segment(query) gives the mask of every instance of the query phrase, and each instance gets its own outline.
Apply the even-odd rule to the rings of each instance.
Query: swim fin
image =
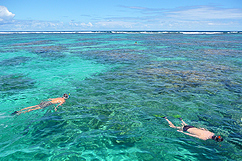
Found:
[[[14,112],[10,115],[14,115],[20,112],[16,111]]]
[[[164,115],[154,115],[153,116],[162,118],[166,118],[165,117]]]
[[[181,118],[181,115],[171,115],[175,118]]]

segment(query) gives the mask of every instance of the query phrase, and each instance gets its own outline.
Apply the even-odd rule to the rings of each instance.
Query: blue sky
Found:
[[[0,0],[0,31],[81,31],[126,30],[131,31],[135,30],[158,31],[242,31],[242,0]]]

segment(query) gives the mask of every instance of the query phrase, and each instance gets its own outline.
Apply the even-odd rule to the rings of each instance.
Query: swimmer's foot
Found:
[[[20,112],[16,111],[11,114],[12,115],[14,115],[19,113]]]

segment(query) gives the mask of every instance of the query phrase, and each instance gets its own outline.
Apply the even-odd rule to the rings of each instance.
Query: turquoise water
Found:
[[[123,33],[119,34],[105,33],[68,34],[64,33],[45,33],[33,34],[0,34],[0,160],[51,160],[55,161],[66,160],[133,160],[242,160],[242,72],[242,34],[178,34],[172,33],[168,34],[154,33],[147,34],[135,33]],[[187,123],[199,127],[203,127],[223,137],[225,142],[217,143],[212,140],[203,141],[180,133],[170,128],[165,120],[153,116],[155,115],[166,115],[177,127],[180,123],[177,117],[181,116]],[[11,113],[22,108],[38,104],[48,98],[61,97],[64,93],[70,93],[71,97],[55,112],[53,106],[16,116],[10,116]]]

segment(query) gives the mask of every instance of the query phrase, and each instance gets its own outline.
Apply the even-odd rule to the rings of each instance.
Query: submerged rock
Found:
[[[32,48],[31,47],[31,51],[41,56],[42,57],[50,57],[54,58],[65,57],[65,54],[63,54],[63,50],[65,50],[65,47],[61,46],[41,46]]]
[[[11,95],[20,91],[21,90],[29,89],[34,87],[35,83],[35,81],[34,80],[29,78],[23,74],[12,74],[8,75],[0,76],[0,91],[1,91],[9,95]]]
[[[12,45],[14,46],[24,46],[33,45],[37,45],[46,44],[50,42],[50,40],[42,40],[38,41],[34,41],[23,43],[18,43]]]
[[[16,57],[15,57],[1,61],[0,64],[0,66],[13,66],[21,64],[26,62],[32,59],[29,57],[18,56]]]

